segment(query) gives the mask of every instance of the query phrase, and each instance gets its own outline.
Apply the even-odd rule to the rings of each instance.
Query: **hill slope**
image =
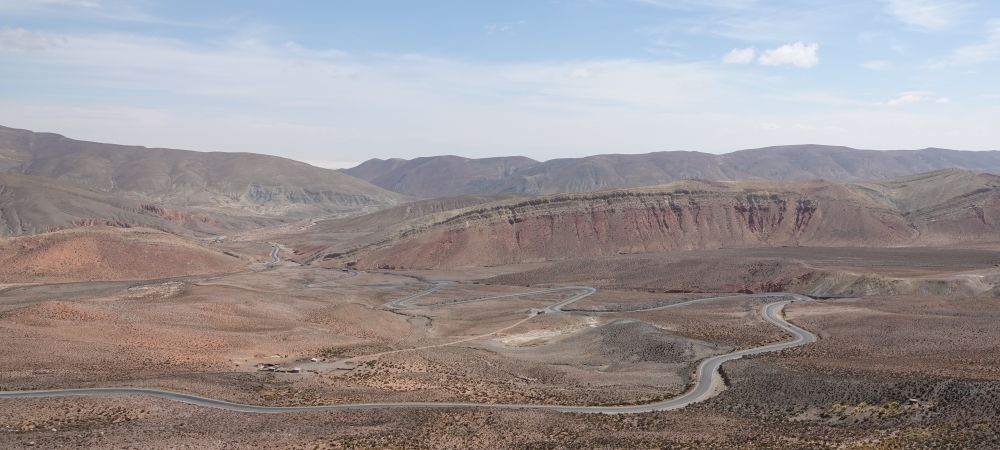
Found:
[[[983,172],[1000,172],[1000,152],[978,152],[935,149],[887,151],[859,150],[843,147],[811,145],[796,145],[745,150],[721,155],[679,151],[629,155],[616,154],[551,160],[544,162],[519,161],[515,166],[500,158],[473,160],[459,158],[461,164],[454,163],[456,156],[446,156],[405,160],[372,160],[345,172],[354,175],[390,190],[419,197],[493,193],[515,193],[546,194],[590,191],[655,185],[686,179],[699,179],[725,181],[754,179],[787,180],[826,179],[836,181],[855,181],[890,178],[949,168],[957,168]],[[425,167],[442,168],[438,170],[416,170]]]
[[[396,159],[383,160],[379,159],[370,160],[356,167],[342,171],[392,191],[423,198],[447,197],[466,194],[492,192],[520,170],[537,165],[537,161],[524,157],[502,157],[478,159],[472,159],[455,156],[437,156],[410,160]]]
[[[503,201],[455,211],[430,223],[415,221],[379,242],[333,257],[356,261],[361,267],[444,267],[489,265],[620,254],[737,247],[814,246],[863,246],[880,247],[939,244],[1000,239],[1000,177],[952,170],[883,183],[841,184],[821,181],[801,182],[777,182],[761,181],[727,182],[684,181],[656,187],[577,194],[564,194]]]
[[[172,229],[171,221],[142,208],[141,204],[120,199],[112,195],[92,191],[72,184],[46,178],[0,173],[0,237],[40,233],[60,228],[94,224],[127,226],[131,225],[148,226],[163,229]]]
[[[0,172],[0,237],[26,235],[47,232],[65,228],[93,225],[105,225],[121,227],[144,226],[179,234],[191,231],[195,232],[217,234],[230,230],[250,228],[277,223],[279,218],[248,215],[230,215],[204,210],[171,209],[117,194],[99,192],[77,185],[50,178]]]
[[[143,228],[127,229],[100,227],[89,227],[0,240],[0,283],[73,282],[78,281],[150,279],[230,271],[245,266],[245,261],[203,247],[173,235]]]
[[[51,178],[80,185],[96,191],[127,196],[143,202],[170,207],[222,209],[234,213],[258,214],[276,216],[356,209],[369,206],[382,206],[400,203],[400,196],[345,174],[278,157],[246,153],[200,152],[107,144],[74,140],[55,134],[0,127],[0,171]]]

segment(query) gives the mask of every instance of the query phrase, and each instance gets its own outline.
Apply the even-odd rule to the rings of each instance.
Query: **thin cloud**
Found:
[[[946,97],[940,97],[929,91],[907,91],[899,94],[895,97],[883,103],[886,106],[898,107],[922,103],[931,102],[939,104],[949,103],[951,101]]]
[[[634,0],[639,3],[663,8],[687,10],[699,8],[707,8],[727,10],[746,10],[760,5],[761,0]]]
[[[19,51],[39,51],[54,48],[65,44],[67,39],[57,36],[51,35],[46,33],[28,30],[21,28],[6,28],[0,30],[0,49],[14,50]]]
[[[948,58],[932,65],[933,67],[940,68],[950,66],[970,66],[994,61],[1000,59],[1000,20],[994,20],[989,23],[987,34],[985,40],[979,43],[959,47],[952,51]]]
[[[930,30],[943,30],[948,29],[956,25],[971,6],[966,1],[950,0],[887,0],[886,8],[888,13],[901,22],[918,28]]]
[[[815,43],[811,43],[795,42],[797,43],[786,44],[776,48],[764,50],[758,58],[758,64],[769,66],[779,66],[786,65],[801,68],[811,68],[819,64],[819,45]]]
[[[871,61],[866,61],[860,64],[861,67],[869,70],[876,71],[880,71],[888,69],[893,65],[890,61],[882,60],[869,60]]]
[[[723,62],[726,64],[750,64],[755,60],[757,52],[755,48],[750,47],[739,49],[741,48],[734,49],[727,53],[723,58]]]
[[[501,23],[493,23],[485,25],[482,30],[489,34],[504,34],[513,32],[527,23],[525,20],[518,20],[520,21]]]

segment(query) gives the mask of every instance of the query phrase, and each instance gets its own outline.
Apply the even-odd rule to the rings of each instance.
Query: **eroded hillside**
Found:
[[[228,214],[253,214],[275,216],[312,214],[391,205],[403,201],[401,196],[342,173],[279,157],[248,153],[201,152],[98,143],[70,139],[60,135],[0,127],[0,171],[55,179],[99,192],[124,196],[138,201],[169,207],[216,209]]]
[[[735,247],[812,246],[843,247],[860,246],[887,247],[949,243],[1000,238],[1000,230],[993,226],[1000,192],[993,181],[996,177],[953,171],[931,174],[916,182],[920,187],[900,188],[898,183],[839,184],[826,182],[680,182],[658,187],[579,194],[554,195],[496,203],[460,210],[434,223],[413,222],[378,242],[344,253],[325,256],[355,262],[362,267],[406,267],[421,268],[490,265],[623,254]],[[939,198],[937,186],[954,186],[958,183],[965,186]]]

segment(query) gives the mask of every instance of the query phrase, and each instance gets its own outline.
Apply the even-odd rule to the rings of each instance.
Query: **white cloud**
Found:
[[[450,153],[476,157],[517,154],[546,158],[613,152],[640,152],[673,149],[719,151],[796,142],[813,142],[887,148],[940,146],[974,148],[995,146],[995,123],[1000,111],[987,102],[942,115],[933,108],[874,107],[873,101],[838,98],[839,92],[804,94],[784,79],[751,71],[735,74],[713,62],[677,64],[657,59],[608,59],[514,62],[465,61],[417,55],[363,55],[260,40],[185,41],[134,34],[75,33],[52,36],[62,43],[45,51],[0,51],[0,67],[19,67],[2,78],[30,95],[0,95],[0,124],[63,133],[75,138],[166,147],[270,153],[330,166],[344,161]],[[71,96],[56,96],[50,86],[75,93]],[[928,94],[927,105],[944,98]]]
[[[517,62],[469,62],[416,55],[363,55],[257,40],[216,41],[195,43],[133,34],[82,33],[53,36],[64,43],[43,52],[0,52],[0,66],[23,68],[5,75],[5,81],[24,86],[37,97],[0,105],[0,124],[63,132],[78,138],[173,147],[274,153],[309,161],[351,161],[376,156],[399,156],[476,151],[482,154],[553,152],[555,148],[590,149],[591,153],[618,147],[622,135],[638,136],[648,133],[659,114],[723,107],[725,99],[736,96],[714,64],[680,63],[638,59]],[[55,84],[78,93],[68,100],[46,99],[46,86]]]
[[[890,106],[899,106],[917,103],[925,100],[929,94],[928,92],[913,91],[905,92],[900,94],[894,98],[887,101],[886,104]]]
[[[21,28],[5,28],[0,30],[0,49],[16,50],[21,51],[29,51],[44,50],[56,47],[65,44],[65,39],[60,37]]]
[[[786,44],[776,48],[764,50],[758,59],[758,63],[762,65],[773,66],[788,65],[801,68],[810,68],[816,66],[819,62],[818,49],[819,51],[819,45],[815,43],[811,43],[795,42],[797,43]]]
[[[887,11],[898,20],[904,23],[920,28],[932,30],[942,30],[950,28],[960,21],[961,17],[970,6],[967,2],[956,0],[887,0]]]
[[[955,49],[947,59],[933,65],[934,67],[957,66],[969,66],[994,61],[1000,58],[1000,20],[994,20],[989,23],[987,35],[985,40],[980,43],[963,46]]]
[[[727,53],[723,58],[723,62],[727,64],[748,64],[753,62],[756,56],[756,49],[752,47],[740,49],[734,49]]]
[[[862,67],[869,70],[878,71],[889,69],[892,65],[892,63],[888,61],[884,60],[870,60],[872,61],[867,61],[861,64],[861,68]]]
[[[936,97],[933,92],[925,91],[907,91],[899,94],[895,97],[885,102],[884,105],[897,107],[915,104],[925,102],[932,102],[940,104],[948,103],[951,101],[946,97]]]
[[[73,9],[90,10],[102,8],[102,2],[98,0],[4,0],[0,5],[0,10],[8,12],[19,13],[36,13],[51,8]]]
[[[67,20],[73,23],[80,23],[85,20],[92,20],[111,23],[115,22],[128,23],[161,24],[205,28],[218,28],[227,22],[215,23],[200,23],[169,20],[155,16],[150,12],[156,2],[147,0],[0,0],[0,17],[7,19],[18,17],[42,18],[46,19]]]
[[[836,2],[813,0],[802,0],[791,6],[785,1],[770,0],[750,3],[738,3],[722,6],[706,5],[696,0],[691,0],[691,4],[700,6],[691,14],[673,15],[658,26],[645,29],[653,35],[675,36],[679,33],[720,37],[756,44],[778,44],[786,42],[793,38],[800,40],[813,40],[825,35],[843,32],[844,22],[856,16],[858,1]]]
[[[524,20],[520,20],[515,22],[498,23],[494,23],[488,24],[483,27],[484,31],[489,34],[501,34],[510,33],[514,31],[518,28],[525,25],[527,22]]]

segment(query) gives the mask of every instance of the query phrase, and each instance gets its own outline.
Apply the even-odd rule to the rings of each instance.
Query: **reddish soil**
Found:
[[[238,258],[205,248],[177,236],[148,229],[125,229],[105,227],[86,227],[24,237],[0,240],[0,283],[25,283],[126,280],[149,279],[234,271],[244,266],[246,262]]]

